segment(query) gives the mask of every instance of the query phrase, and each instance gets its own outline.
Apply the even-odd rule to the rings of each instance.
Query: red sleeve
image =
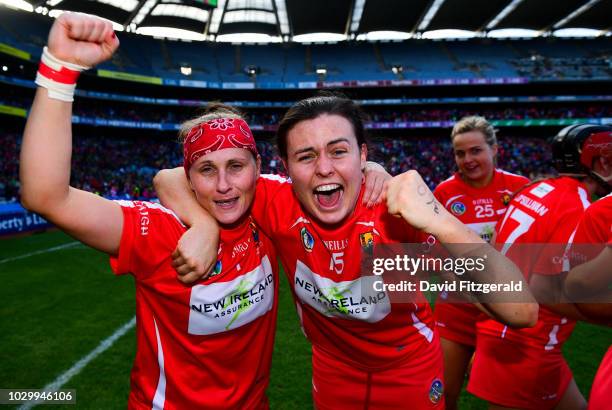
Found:
[[[436,199],[444,206],[447,199],[447,196],[445,192],[446,190],[445,188],[447,185],[444,181],[436,186],[433,193]]]
[[[564,255],[571,236],[584,212],[583,206],[577,199],[572,203],[562,203],[549,213],[548,218],[542,220],[543,223],[540,228],[545,230],[554,227],[548,238],[545,238],[544,245],[532,272],[544,275],[557,275],[564,271],[568,267],[564,267],[563,260]]]
[[[276,175],[262,175],[257,181],[255,197],[251,209],[251,214],[254,220],[266,235],[271,236],[280,229],[281,223],[287,211],[296,201],[293,195],[290,180]]]
[[[185,232],[185,228],[176,216],[169,210],[158,204],[139,201],[116,201],[121,205],[124,218],[122,234],[118,256],[110,258],[111,268],[115,274],[121,274],[132,273],[136,278],[141,279],[155,272],[163,262],[167,262],[181,236]]]
[[[608,205],[602,201],[607,200],[605,198],[592,204],[585,212],[579,222],[574,239],[573,243],[591,243],[600,244],[609,243],[612,239],[612,216],[608,213],[612,210],[605,206]]]
[[[606,209],[606,204],[597,201],[587,209],[582,216],[574,234],[571,251],[569,255],[571,266],[576,266],[594,258],[601,252],[604,247],[612,245],[612,214],[610,214],[610,209]]]

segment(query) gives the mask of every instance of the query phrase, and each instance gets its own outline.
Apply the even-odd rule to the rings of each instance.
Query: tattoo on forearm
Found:
[[[436,214],[439,214],[439,210],[437,201],[436,201],[435,197],[432,197],[432,200],[428,202],[427,201],[427,205],[429,205],[433,204],[433,209]]]
[[[425,196],[428,192],[431,193],[425,185],[419,185],[417,189],[417,193],[421,196]],[[433,203],[433,209],[436,214],[439,214],[439,210],[438,203],[433,195],[431,201],[425,203],[428,205],[432,205]]]

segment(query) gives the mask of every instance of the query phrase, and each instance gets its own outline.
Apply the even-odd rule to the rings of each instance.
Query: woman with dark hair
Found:
[[[451,137],[457,172],[436,187],[434,194],[443,206],[462,222],[485,240],[490,243],[497,222],[502,218],[512,194],[529,182],[527,178],[495,168],[498,147],[495,129],[484,117],[472,116],[460,119],[453,127]],[[475,306],[441,297],[437,300],[434,312],[435,320],[440,332],[444,359],[446,390],[446,405],[449,410],[455,409],[464,381],[466,370],[475,350],[476,338],[476,322],[481,313]]]
[[[271,241],[257,229],[248,213],[254,194],[260,166],[260,160],[251,131],[242,118],[229,107],[216,105],[203,115],[184,124],[180,134],[184,149],[183,176],[195,194],[197,206],[207,210],[205,229],[212,224],[207,241],[216,244],[217,237],[216,220],[220,227],[219,252],[213,247],[212,260],[216,262],[213,274],[188,286],[180,282],[172,265],[172,255],[177,243],[187,229],[171,211],[155,203],[136,201],[113,201],[70,187],[71,129],[72,96],[80,70],[97,64],[111,57],[119,44],[110,23],[91,16],[64,12],[55,22],[51,29],[37,78],[38,90],[26,125],[21,153],[20,172],[23,204],[83,243],[110,255],[112,271],[116,274],[132,274],[136,284],[137,349],[131,376],[131,389],[127,406],[131,409],[170,408],[263,409],[268,407],[265,391],[269,380],[277,307],[278,273],[275,253]]]
[[[374,291],[372,274],[360,272],[363,252],[369,252],[374,244],[399,243],[431,244],[437,240],[445,244],[471,244],[488,247],[491,264],[497,275],[520,280],[520,274],[481,239],[441,207],[416,171],[410,171],[389,180],[384,202],[369,208],[363,204],[363,172],[367,151],[361,110],[352,100],[336,95],[325,95],[301,100],[290,108],[280,124],[278,132],[279,153],[292,180],[260,178],[251,215],[275,242],[292,290],[303,330],[312,344],[313,382],[313,399],[317,409],[398,408],[428,409],[444,407],[442,355],[428,302],[393,303],[387,292]],[[188,192],[175,189],[181,174],[167,170],[157,185],[162,201],[169,202],[185,217],[200,212]],[[537,306],[532,303],[502,304],[484,307],[498,318],[515,326],[529,326],[537,317]],[[525,300],[531,300],[527,291]]]

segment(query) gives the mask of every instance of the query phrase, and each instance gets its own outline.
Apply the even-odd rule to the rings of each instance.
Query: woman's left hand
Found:
[[[383,193],[386,187],[387,182],[392,179],[392,176],[386,171],[384,167],[374,162],[368,161],[364,170],[365,182],[365,189],[362,202],[365,205],[369,208],[382,202],[383,200]]]

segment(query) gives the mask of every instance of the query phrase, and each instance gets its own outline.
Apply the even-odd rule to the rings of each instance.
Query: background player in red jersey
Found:
[[[565,279],[564,288],[569,299],[573,300],[583,315],[592,320],[612,326],[612,290],[610,286],[612,282],[612,193],[590,205],[584,214],[576,229],[569,258],[572,263],[572,268]],[[610,394],[612,390],[612,344],[604,357],[592,385],[588,406],[588,410],[601,410],[612,409]],[[609,164],[612,164],[612,138],[609,144]]]
[[[510,329],[492,320],[478,322],[477,348],[469,384],[467,390],[488,401],[492,408],[549,409],[583,409],[586,404],[563,357],[561,347],[571,334],[576,319],[586,319],[572,303],[555,304],[568,301],[561,295],[563,272],[566,268],[564,251],[579,220],[590,203],[589,198],[595,194],[606,194],[609,190],[609,182],[612,170],[607,152],[611,142],[610,127],[590,125],[567,126],[552,141],[553,160],[561,176],[537,182],[518,192],[511,202],[502,221],[498,224],[496,240],[504,253],[519,265],[538,299],[543,303],[536,326],[530,329]]]
[[[291,180],[260,178],[251,214],[275,242],[292,290],[303,329],[313,346],[313,398],[317,408],[375,409],[409,407],[415,409],[444,408],[442,356],[428,303],[391,303],[386,292],[372,293],[371,276],[363,276],[361,270],[362,251],[375,244],[394,243],[421,243],[435,237],[445,244],[470,243],[487,247],[486,243],[441,207],[416,171],[410,171],[389,181],[385,203],[370,208],[363,205],[363,169],[366,159],[365,133],[362,114],[358,106],[351,100],[333,95],[325,95],[300,101],[289,110],[279,126],[277,143]],[[517,326],[531,325],[536,319],[536,306],[532,303],[491,305],[491,310],[499,319]],[[169,171],[165,184],[158,185],[161,200],[170,201],[183,215],[201,211],[187,192],[175,190],[180,184]],[[495,266],[492,275],[504,273],[520,281],[520,273],[503,258],[498,259],[489,247]]]
[[[527,178],[495,168],[498,147],[495,129],[484,117],[471,116],[460,119],[454,126],[451,134],[454,156],[458,171],[435,188],[434,194],[443,206],[462,222],[485,240],[490,243],[497,222],[503,215],[513,193],[529,182]],[[463,384],[469,362],[474,352],[476,339],[476,322],[481,313],[479,309],[471,305],[438,297],[434,311],[435,322],[439,329],[444,357],[444,366],[446,387],[445,392],[447,410],[455,409]]]
[[[568,299],[575,302],[578,309],[587,317],[595,321],[612,325],[612,306],[608,302],[612,301],[612,239],[612,194],[608,194],[591,205],[584,214],[578,225],[572,239],[572,245],[568,257],[571,263],[572,268],[564,280],[564,289]],[[612,143],[610,147],[612,155]]]
[[[270,240],[260,233],[248,216],[259,171],[259,159],[252,134],[244,121],[232,111],[218,107],[212,112],[185,124],[181,133],[184,138],[184,169],[201,206],[217,219],[221,227],[219,254],[216,248],[217,229],[214,220],[206,223],[216,266],[212,276],[189,287],[178,280],[170,258],[178,241],[187,229],[172,212],[158,204],[136,201],[110,201],[96,195],[70,187],[72,95],[80,68],[91,67],[111,57],[119,44],[110,23],[90,16],[66,13],[59,16],[52,27],[37,80],[39,85],[25,131],[21,154],[22,199],[24,206],[40,214],[77,239],[111,256],[111,266],[116,274],[132,273],[136,284],[137,350],[131,375],[131,388],[127,407],[131,409],[157,408],[190,409],[200,408],[253,409],[267,408],[266,388],[268,384],[276,319],[278,275],[275,253]],[[191,261],[179,261],[180,268]]]

